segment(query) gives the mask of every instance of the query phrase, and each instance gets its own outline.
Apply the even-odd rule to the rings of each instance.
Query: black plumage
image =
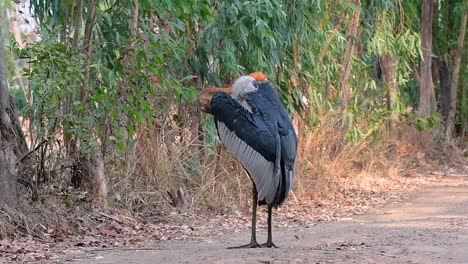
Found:
[[[258,81],[251,77],[244,76],[243,82],[233,86],[233,96],[218,91],[212,98],[210,103],[211,111],[215,119],[215,123],[221,140],[226,146],[240,161],[248,173],[253,182],[254,201],[252,223],[252,242],[244,247],[255,247],[260,246],[256,241],[255,231],[256,213],[256,205],[268,205],[269,210],[268,217],[268,240],[265,246],[270,247],[274,246],[271,236],[271,208],[276,208],[284,202],[290,190],[294,175],[294,170],[297,146],[297,137],[288,115],[278,98],[270,83],[266,81]]]

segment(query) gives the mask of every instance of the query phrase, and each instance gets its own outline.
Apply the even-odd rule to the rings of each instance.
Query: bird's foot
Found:
[[[278,248],[278,246],[277,246],[271,241],[267,241],[267,242],[261,245],[261,247],[274,248]]]
[[[228,247],[227,249],[234,249],[251,248],[260,248],[263,246],[261,245],[255,241],[251,241],[250,243],[245,245],[232,247]]]

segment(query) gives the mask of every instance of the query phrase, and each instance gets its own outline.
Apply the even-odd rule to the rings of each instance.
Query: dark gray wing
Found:
[[[281,143],[277,128],[276,123],[270,123],[254,113],[250,113],[237,102],[225,93],[216,93],[211,100],[211,107],[220,138],[228,150],[232,152],[236,158],[240,161],[249,174],[255,185],[258,193],[258,200],[271,204],[275,199],[280,181],[281,173],[280,163],[281,155]]]
[[[279,189],[273,205],[281,205],[286,198],[291,188],[295,172],[295,165],[297,150],[297,146],[298,142],[297,137],[289,116],[280,101],[273,88],[269,82],[257,83],[258,87],[256,100],[253,104],[257,105],[260,110],[271,119],[275,120],[278,128],[281,153],[281,160],[280,164],[281,168],[281,175]]]

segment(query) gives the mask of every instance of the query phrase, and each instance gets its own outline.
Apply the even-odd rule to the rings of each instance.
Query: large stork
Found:
[[[201,105],[202,111],[213,114],[219,137],[229,151],[233,153],[244,167],[253,183],[253,197],[251,239],[249,244],[232,248],[276,247],[272,240],[272,208],[276,208],[282,204],[289,193],[294,176],[297,142],[297,137],[288,115],[270,84],[262,73],[257,72],[238,78],[230,88],[209,88],[202,91],[198,98]],[[256,239],[256,216],[257,205],[268,205],[268,235],[267,242],[261,246]]]

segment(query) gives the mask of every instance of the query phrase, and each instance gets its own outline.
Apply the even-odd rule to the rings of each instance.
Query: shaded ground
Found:
[[[364,215],[342,218],[335,222],[322,223],[308,228],[301,227],[278,228],[274,229],[274,240],[280,249],[259,249],[227,250],[226,247],[246,243],[249,239],[249,229],[237,233],[223,234],[195,241],[162,241],[142,249],[121,249],[89,251],[85,254],[71,251],[67,253],[70,263],[80,264],[91,263],[239,263],[468,263],[468,177],[465,166],[465,173],[448,175],[440,178],[440,182],[434,186],[428,187],[398,202],[375,209]],[[259,229],[259,242],[266,240],[265,229]]]

